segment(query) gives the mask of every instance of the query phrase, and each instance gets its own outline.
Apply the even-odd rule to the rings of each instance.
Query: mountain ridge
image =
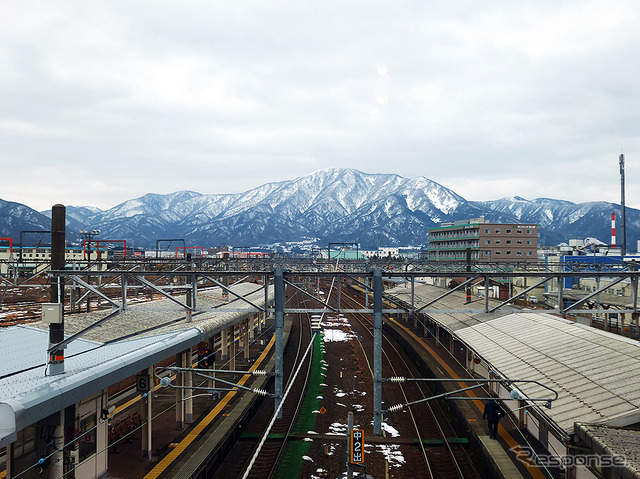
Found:
[[[100,229],[102,237],[131,239],[138,245],[153,246],[158,238],[183,238],[190,244],[210,246],[224,244],[263,245],[312,239],[322,244],[328,241],[348,241],[370,246],[380,244],[420,246],[427,242],[428,229],[441,222],[481,217],[493,222],[514,223],[521,222],[541,224],[541,244],[557,244],[570,238],[610,237],[610,212],[619,213],[620,206],[605,202],[575,203],[547,198],[527,199],[515,196],[489,201],[469,201],[448,188],[423,176],[407,178],[394,174],[369,174],[355,169],[326,168],[293,179],[264,184],[240,193],[224,194],[204,194],[184,189],[167,194],[150,193],[131,199],[105,210],[89,206],[67,206],[67,219],[72,241],[79,229]],[[640,232],[640,211],[627,207],[627,238],[638,237]],[[0,211],[0,236],[15,235],[16,228],[4,227],[8,222]],[[51,212],[31,212],[29,217],[39,219],[42,229],[50,229],[42,220]],[[13,216],[29,218],[26,210],[16,210]]]

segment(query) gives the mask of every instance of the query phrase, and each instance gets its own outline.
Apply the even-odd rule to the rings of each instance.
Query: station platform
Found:
[[[142,430],[134,428],[123,438],[109,448],[108,461],[108,472],[105,478],[122,479],[189,477],[177,472],[189,470],[188,464],[198,462],[193,460],[192,455],[198,453],[198,444],[205,440],[211,449],[211,444],[220,442],[233,428],[236,418],[248,408],[255,395],[242,393],[223,393],[214,399],[210,393],[196,391],[193,397],[193,422],[185,425],[182,430],[177,429],[175,406],[175,390],[169,387],[165,388],[156,387],[153,391],[153,433],[151,458],[142,458]],[[254,363],[261,364],[260,369],[267,369],[273,366],[267,363],[273,361],[271,351],[265,357],[261,357],[273,334],[273,326],[269,322],[262,333],[250,346],[248,359],[236,359],[235,370],[246,370]],[[116,404],[116,415],[109,421],[113,424],[141,415],[143,404],[142,396],[138,393],[126,398],[120,398]],[[251,386],[261,388],[269,378],[264,376],[258,376],[251,379]],[[218,361],[211,368],[229,369],[229,362]],[[241,374],[233,376],[225,375],[226,380],[241,381]],[[220,388],[231,387],[219,383]],[[244,352],[237,353],[244,357]]]

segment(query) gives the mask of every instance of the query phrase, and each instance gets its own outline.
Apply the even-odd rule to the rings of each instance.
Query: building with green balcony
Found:
[[[503,224],[491,223],[482,218],[473,219],[457,221],[452,223],[443,223],[437,227],[429,229],[429,244],[427,250],[427,259],[432,260],[441,260],[464,261],[467,257],[467,251],[470,251],[472,261],[503,262],[537,262],[537,252],[539,232],[539,224]]]

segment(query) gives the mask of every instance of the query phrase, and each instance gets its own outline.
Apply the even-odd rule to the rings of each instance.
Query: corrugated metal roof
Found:
[[[459,290],[429,306],[429,310],[451,310],[452,312],[428,311],[429,317],[463,341],[505,378],[536,380],[556,390],[560,396],[551,409],[543,412],[568,434],[572,433],[574,421],[606,421],[631,422],[640,420],[640,387],[635,379],[640,366],[640,345],[634,340],[578,324],[544,313],[510,309],[491,314],[484,313],[484,298],[472,298],[472,302],[467,304],[465,291]],[[415,283],[414,306],[419,308],[445,293],[446,289],[426,284]],[[411,291],[408,285],[391,289],[386,292],[411,305]],[[517,387],[530,397],[545,397],[549,394],[544,388],[531,384]],[[490,299],[490,308],[499,303]]]
[[[254,309],[247,303],[229,294],[229,302],[222,300],[222,291],[219,287],[199,291],[196,300],[196,311],[190,324],[185,322],[185,310],[173,301],[166,299],[135,303],[129,300],[125,311],[85,334],[83,338],[101,342],[108,342],[133,335],[140,336],[156,335],[162,332],[178,330],[195,325],[204,328],[210,327],[217,319],[235,317],[236,311],[224,311],[225,308],[232,309],[242,309],[244,314]],[[86,313],[77,313],[65,316],[65,333],[74,334],[112,312],[108,310],[96,312]],[[250,283],[243,283],[232,286],[232,290],[238,295],[245,296],[255,304],[260,305],[264,304],[264,291],[261,285]],[[48,329],[48,325],[41,323],[36,323],[32,326]],[[185,297],[177,295],[176,299],[185,302]]]
[[[0,342],[3,352],[3,358],[0,362],[0,377],[20,371],[46,362],[49,336],[48,331],[24,325],[19,325],[0,329]],[[86,350],[98,347],[101,343],[80,338],[79,340],[70,343],[66,351],[66,356],[72,356]],[[0,389],[5,380],[0,381]]]
[[[480,324],[457,330],[456,335],[471,347],[505,378],[514,379],[534,379],[556,390],[560,396],[553,406],[544,412],[559,426],[569,434],[573,431],[573,422],[608,418],[621,413],[635,411],[640,405],[640,398],[637,394],[638,387],[631,385],[636,383],[637,371],[640,366],[640,346],[635,341],[564,320],[544,313],[522,313],[509,315]],[[543,392],[538,388],[524,384],[519,389],[532,398]]]

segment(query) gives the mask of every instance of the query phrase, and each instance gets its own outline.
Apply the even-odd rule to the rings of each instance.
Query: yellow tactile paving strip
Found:
[[[220,413],[238,391],[231,391],[209,412],[205,418],[201,421],[161,460],[158,463],[148,474],[144,476],[144,479],[154,479],[159,477],[163,473],[165,469],[171,465],[215,418]],[[275,342],[275,335],[274,335],[254,364],[250,367],[249,371],[254,371],[259,367],[269,353]],[[237,383],[243,386],[252,375],[246,373]]]

